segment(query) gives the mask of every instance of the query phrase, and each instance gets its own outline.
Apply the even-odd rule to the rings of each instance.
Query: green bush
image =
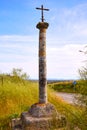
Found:
[[[48,86],[56,91],[60,92],[64,92],[73,93],[78,92],[79,88],[78,85],[78,81],[77,83],[74,87],[73,82],[74,81],[62,81],[64,82],[60,82],[48,84]]]

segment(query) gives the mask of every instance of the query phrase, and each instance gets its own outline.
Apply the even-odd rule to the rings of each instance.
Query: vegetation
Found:
[[[84,120],[86,125],[87,123],[87,59],[83,62],[85,62],[85,66],[80,69],[79,68],[80,82],[81,88],[80,86],[80,91],[79,91],[81,95],[82,96],[78,97],[79,102],[83,105],[85,106],[85,108],[83,114]],[[85,48],[86,50],[81,51],[86,55],[87,55],[87,46],[85,46]],[[86,57],[86,58],[87,58],[87,57]]]
[[[0,75],[0,130],[10,130],[10,123],[12,118],[14,118],[19,117],[22,112],[28,110],[31,105],[37,102],[38,102],[38,84],[37,82],[33,82],[29,80],[26,80],[26,78],[21,78],[21,76],[15,75],[17,76],[12,75],[12,72],[11,75],[3,74]],[[55,93],[49,86],[48,88],[48,98],[49,102],[50,102],[55,105],[56,109],[62,114],[65,115],[65,116],[67,120],[67,124],[66,128],[63,129],[68,130],[74,130],[74,129],[78,130],[79,127],[82,130],[87,130],[87,125],[86,127],[87,120],[86,116],[84,116],[85,109],[84,107],[76,106],[71,105],[65,102],[60,98],[56,96],[55,97]],[[83,82],[79,82],[80,85]]]
[[[11,75],[14,77],[22,79],[26,79],[24,80],[29,79],[29,77],[26,73],[21,70],[23,69],[19,69],[13,68]]]
[[[37,85],[38,87],[37,83],[30,81],[21,79],[20,77],[14,76],[16,77],[12,76],[3,74],[4,75],[0,75],[0,130],[9,130],[9,124],[12,118],[18,117],[21,113],[22,112],[28,110],[30,105],[38,101],[38,90]]]
[[[80,86],[79,81],[59,81],[61,82],[51,83],[48,84],[50,88],[54,89],[56,91],[61,92],[74,93],[78,93],[80,88]],[[73,82],[76,82],[76,84],[73,84]]]
[[[64,115],[65,115],[65,116],[67,120],[67,122],[65,130],[78,130],[78,129],[82,130],[86,130],[87,128],[86,124],[86,120],[84,120],[83,114],[84,108],[83,108],[76,106],[75,106],[68,104],[62,100],[60,100],[62,99],[56,96],[55,96],[54,92],[53,95],[51,92],[49,96],[49,101],[53,104],[54,104],[56,108],[58,111],[59,112]]]

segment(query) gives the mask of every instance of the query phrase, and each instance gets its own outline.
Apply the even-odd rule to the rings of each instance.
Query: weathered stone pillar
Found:
[[[65,125],[64,117],[62,120],[62,117],[57,111],[54,106],[54,105],[51,104],[47,102],[47,84],[46,73],[47,75],[46,68],[46,29],[48,28],[49,24],[46,22],[44,22],[43,10],[49,11],[48,10],[50,9],[46,9],[42,7],[44,6],[42,4],[41,8],[35,8],[41,10],[42,12],[42,17],[41,19],[42,21],[38,23],[36,27],[39,29],[39,101],[31,106],[27,112],[26,112],[21,113],[21,115],[20,119],[16,119],[12,120],[12,130],[49,130],[55,127],[55,128],[59,128],[63,126],[64,125]],[[55,116],[55,121],[57,124],[57,126],[55,126],[54,119]]]
[[[46,75],[47,73],[46,70],[47,72],[46,67],[46,29],[48,28],[49,24],[46,22],[39,22],[36,27],[39,29],[39,103],[47,103],[47,82]]]

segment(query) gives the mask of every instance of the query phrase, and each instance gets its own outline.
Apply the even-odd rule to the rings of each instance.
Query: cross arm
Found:
[[[43,8],[44,9],[40,8],[37,7],[36,9],[40,10],[44,10],[49,11],[49,9]]]

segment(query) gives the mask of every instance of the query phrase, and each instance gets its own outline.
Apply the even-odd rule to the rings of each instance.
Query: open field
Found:
[[[2,77],[0,77],[0,130],[10,130],[10,122],[12,118],[15,118],[20,116],[21,112],[28,110],[31,105],[37,102],[38,102],[38,83],[36,82],[28,81],[20,79],[20,80],[17,78],[11,77],[4,75],[2,79]],[[50,102],[55,105],[55,106],[59,113],[60,113],[66,116],[67,121],[67,125],[66,130],[74,130],[74,128],[78,126],[80,128],[83,130],[85,130],[87,129],[86,122],[87,120],[85,120],[83,114],[84,110],[85,109],[80,107],[71,105],[65,102],[60,98],[56,96],[54,91],[49,87],[48,88],[48,98],[49,102]]]

